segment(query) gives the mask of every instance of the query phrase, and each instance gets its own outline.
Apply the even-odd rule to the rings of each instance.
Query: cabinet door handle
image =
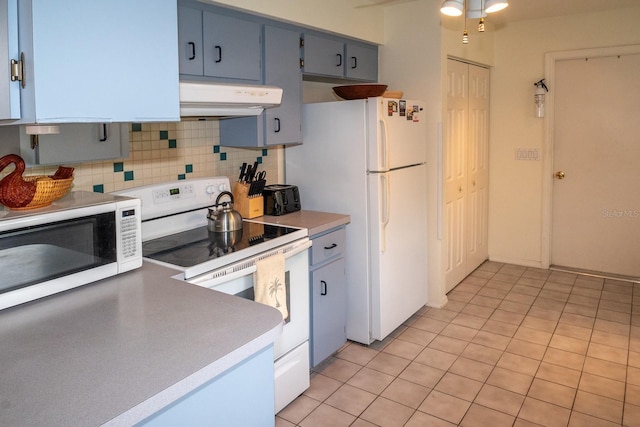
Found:
[[[281,123],[279,118],[276,118],[274,119],[276,123],[276,128],[274,132],[277,133],[281,131]]]
[[[327,282],[323,280],[320,281],[321,285],[321,290],[320,295],[324,296],[327,295]]]
[[[107,141],[108,137],[108,134],[106,122],[101,125],[102,135],[99,135],[99,140],[100,142],[104,142]]]
[[[357,58],[355,57],[351,57],[352,61],[352,67],[350,68],[354,69],[357,68]]]
[[[195,47],[195,43],[193,42],[188,42],[188,45],[191,49],[191,54],[188,58],[188,60],[194,60],[196,57]]]
[[[329,246],[325,246],[324,248],[325,250],[329,250],[334,248],[338,246],[336,243],[334,243]]]
[[[220,63],[222,60],[222,50],[221,46],[216,45],[214,48],[216,50],[217,54],[217,58],[215,61],[215,63]]]
[[[338,62],[339,63],[335,66],[341,67],[339,66],[342,66],[342,54],[337,54]]]

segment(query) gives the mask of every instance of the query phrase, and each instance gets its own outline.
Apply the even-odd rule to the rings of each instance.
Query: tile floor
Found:
[[[640,426],[640,284],[591,277],[574,274],[486,262],[449,293],[449,303],[442,309],[425,307],[385,340],[368,346],[351,342],[313,371],[310,388],[276,416],[276,426],[490,426]]]

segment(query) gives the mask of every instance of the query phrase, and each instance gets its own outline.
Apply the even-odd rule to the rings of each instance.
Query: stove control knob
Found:
[[[205,192],[209,195],[213,195],[216,191],[213,185],[209,185],[205,188]]]
[[[226,185],[224,184],[219,184],[218,189],[220,192],[225,191],[227,191]]]

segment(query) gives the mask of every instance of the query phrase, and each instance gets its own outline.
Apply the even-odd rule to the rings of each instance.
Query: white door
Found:
[[[426,221],[426,196],[426,164],[397,170],[387,173],[369,174],[370,210],[370,232],[371,244],[369,248],[371,260],[371,338],[378,340],[383,339],[428,302],[426,255],[427,250]]]
[[[443,209],[445,253],[444,261],[445,277],[445,290],[449,291],[466,276],[465,252],[466,254],[465,216],[467,200],[465,196],[465,190],[467,183],[467,151],[466,147],[468,136],[468,64],[453,60],[448,60],[447,67],[447,107],[443,137],[443,184],[444,204]]]
[[[485,68],[464,63],[454,60],[448,60],[447,112],[443,138],[444,207],[443,207],[445,254],[444,260],[445,280],[445,291],[449,291],[488,258],[488,181],[489,93],[490,71]]]
[[[490,71],[485,68],[469,65],[469,115],[467,153],[467,221],[466,272],[470,273],[488,258],[488,239],[489,155],[489,110],[490,88]]]
[[[638,164],[640,149],[640,54],[557,61],[555,65],[554,169],[552,229],[551,264],[560,266],[636,277],[640,276],[640,171]]]

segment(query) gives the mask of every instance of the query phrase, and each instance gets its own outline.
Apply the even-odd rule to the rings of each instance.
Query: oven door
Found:
[[[289,315],[285,322],[282,335],[274,344],[274,358],[277,359],[299,345],[308,340],[310,312],[309,307],[309,286],[308,249],[311,245],[311,241],[306,238],[238,262],[188,280],[187,282],[222,292],[253,300],[254,274],[256,270],[255,261],[279,253],[283,253],[285,257],[285,287],[287,296],[286,301]]]

